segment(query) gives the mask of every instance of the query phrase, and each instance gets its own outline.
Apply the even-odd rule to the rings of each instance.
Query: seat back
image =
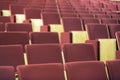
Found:
[[[6,27],[7,31],[19,31],[32,32],[32,25],[30,24],[18,23],[9,23],[5,25],[7,26]]]
[[[7,45],[16,44],[20,44],[24,46],[25,44],[29,44],[29,39],[28,32],[0,32],[0,45]]]
[[[87,33],[88,31],[88,36],[90,40],[94,40],[100,38],[109,38],[107,26],[106,28],[106,25],[98,24],[88,24],[86,27]]]
[[[77,31],[82,30],[81,20],[75,17],[63,17],[62,20],[62,22],[64,29],[65,32],[72,31]]]
[[[17,65],[23,65],[24,63],[23,50],[23,49],[22,45],[0,45],[0,66],[14,66],[16,68]]]
[[[60,18],[58,13],[54,12],[43,12],[42,11],[41,16],[43,20],[43,24],[45,25],[54,24],[60,24]]]
[[[72,62],[66,63],[66,66],[65,64],[68,78],[68,80],[108,80],[107,77],[105,69],[105,66],[103,62],[97,61],[85,61],[81,62]]]
[[[79,61],[85,61],[96,60],[94,49],[92,44],[87,44],[83,43],[81,44],[64,44],[63,50],[64,56],[66,62]]]
[[[15,74],[13,66],[0,66],[0,74],[1,72],[0,76],[0,80],[15,80]]]
[[[34,44],[39,44],[52,43],[59,43],[59,37],[57,32],[32,32],[30,33],[31,43]]]
[[[65,80],[64,77],[64,72],[63,65],[59,63],[52,63],[54,64],[50,63],[52,64],[41,64],[29,65],[23,66],[25,65],[21,66],[18,66],[17,69],[20,80],[27,80],[25,79],[30,80]],[[58,73],[60,74],[57,74]]]
[[[116,38],[115,33],[119,31],[120,31],[120,24],[110,24],[108,25],[109,33],[111,38]]]
[[[108,71],[109,76],[109,80],[119,80],[120,78],[119,73],[120,75],[120,69],[119,71],[120,65],[120,60],[113,60],[109,61],[106,61],[106,63]]]
[[[33,44],[31,45],[26,45],[25,49],[26,47],[26,51],[28,62],[28,64],[34,64],[49,63],[62,63],[61,48],[59,44]]]

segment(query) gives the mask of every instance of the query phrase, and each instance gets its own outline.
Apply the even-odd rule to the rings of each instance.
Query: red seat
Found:
[[[19,31],[32,32],[32,25],[28,23],[29,24],[19,23],[7,23],[6,26],[7,31]]]
[[[102,24],[88,24],[86,27],[87,33],[88,31],[88,36],[90,40],[94,40],[100,38],[109,38],[108,33],[108,31],[106,25]]]
[[[79,61],[87,61],[96,60],[95,55],[95,54],[94,50],[93,45],[89,44],[64,44],[63,49],[64,57],[66,62],[70,62]]]
[[[62,63],[61,48],[59,44],[33,44],[31,45],[26,45],[25,49],[26,47],[26,51],[28,62],[28,64],[35,64],[50,63]]]
[[[27,80],[25,79],[30,80],[65,80],[64,77],[64,72],[63,65],[59,63],[52,63],[54,64],[50,63],[52,64],[37,64],[33,65],[32,63],[32,65],[28,65],[24,66],[25,65],[21,66],[18,66],[17,69],[18,74],[21,80]],[[60,74],[57,74],[58,73]]]
[[[34,44],[40,44],[53,43],[59,43],[59,37],[57,32],[32,32],[30,33],[31,43]]]
[[[120,78],[119,73],[120,75],[120,69],[119,71],[120,65],[120,60],[112,60],[110,61],[106,61],[107,68],[108,70],[109,80],[119,80]]]
[[[0,76],[0,80],[15,80],[15,72],[13,66],[0,66],[0,71],[1,75]]]
[[[0,56],[0,66],[14,66],[15,70],[16,68],[16,66],[20,65],[24,65],[24,59],[23,52],[24,54],[23,50],[24,51],[22,46],[20,45],[0,45],[0,53],[1,51]],[[9,80],[9,79],[8,78],[8,80]]]
[[[105,69],[105,64],[103,62],[97,61],[83,61],[81,62],[72,62],[66,63],[65,68],[66,66],[67,75],[69,80],[108,80],[107,77]]]

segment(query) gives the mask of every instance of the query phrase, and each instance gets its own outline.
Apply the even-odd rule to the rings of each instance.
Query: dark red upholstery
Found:
[[[59,44],[31,44],[33,45],[28,45],[25,47],[26,49],[27,56],[28,60],[28,64],[33,64],[48,63],[62,63],[61,48]]]
[[[29,39],[28,32],[0,32],[0,45],[5,45],[16,44],[20,44],[24,46],[25,44],[29,44]]]
[[[120,31],[120,24],[110,24],[108,25],[109,33],[111,38],[115,38],[115,33],[118,31]]]
[[[4,24],[8,22],[12,22],[11,21],[10,17],[6,16],[0,16],[0,22],[4,23]]]
[[[119,50],[117,51],[116,52],[116,59],[120,59],[120,50]]]
[[[99,60],[99,41],[97,40],[86,40],[86,42],[84,43],[92,44],[94,48],[95,54],[96,59]]]
[[[95,17],[97,18],[101,18],[99,19],[104,18],[110,18],[110,16],[105,14],[96,14]]]
[[[120,78],[119,73],[120,75],[120,60],[115,60],[111,61],[106,61],[107,69],[108,67],[109,80],[119,80]]]
[[[97,61],[85,61],[81,62],[72,62],[66,63],[66,68],[67,72],[68,80],[108,80],[107,77],[105,70],[105,66],[103,62]]]
[[[19,14],[24,14],[24,13],[23,9],[27,6],[25,5],[18,4],[14,5],[16,4],[13,4],[9,5],[9,10],[10,10],[12,15]]]
[[[15,80],[15,76],[14,67],[12,66],[0,66],[0,80]]]
[[[23,65],[24,63],[23,50],[23,49],[22,45],[0,45],[0,66],[14,66],[16,68],[17,65]],[[9,80],[9,79],[8,78],[8,80]]]
[[[1,21],[0,24],[0,31],[5,31],[5,26]]]
[[[118,24],[118,19],[111,19],[107,18],[109,19],[105,18],[100,20],[103,22],[101,23],[106,24]]]
[[[32,65],[28,65],[24,66],[25,65],[21,66],[18,66],[17,68],[18,74],[20,78],[20,80],[27,80],[25,79],[30,80],[65,80],[64,77],[64,72],[63,65],[59,63],[52,63],[54,64],[50,63],[52,64],[37,64],[33,65],[32,63]]]
[[[32,32],[32,25],[28,23],[29,24],[21,23],[7,23],[6,26],[7,31],[21,31]]]
[[[42,12],[41,15],[43,22],[44,25],[55,24],[60,24],[60,18],[58,13],[50,12]]]
[[[62,20],[63,25],[64,29],[65,32],[72,31],[77,31],[82,30],[81,20],[79,18],[73,17],[63,17]]]
[[[52,43],[59,43],[59,39],[58,34],[57,32],[31,32],[30,35],[31,39],[31,43],[34,44],[39,44]]]
[[[94,49],[92,44],[64,44],[63,49],[63,51],[66,63],[67,62],[80,61],[85,61],[96,60],[95,55]]]
[[[108,31],[106,25],[98,24],[88,24],[86,27],[87,33],[88,31],[88,36],[90,40],[94,40],[100,38],[109,38],[108,33]]]
[[[26,19],[26,20],[31,19],[40,19],[41,17],[41,9],[39,8],[24,8],[24,12]]]

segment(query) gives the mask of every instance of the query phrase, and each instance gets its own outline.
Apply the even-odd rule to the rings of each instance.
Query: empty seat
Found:
[[[30,45],[26,45],[26,48],[25,46],[27,55],[28,63],[29,64],[34,64],[49,63],[62,63],[61,48],[59,44],[34,44]]]
[[[15,80],[15,76],[14,67],[12,66],[0,66],[0,74],[1,72],[0,76],[0,80]]]
[[[29,44],[29,37],[28,32],[0,32],[0,45],[7,45],[16,44],[20,44],[24,46],[25,44]]]
[[[118,24],[118,19],[111,19],[103,18],[105,19],[101,19],[101,22],[104,24]]]
[[[109,33],[111,38],[116,38],[115,35],[116,32],[120,31],[120,25],[118,24],[110,24],[108,25]]]
[[[15,69],[17,65],[24,65],[24,61],[23,52],[23,47],[20,45],[0,45],[0,66],[14,66]],[[9,79],[8,78],[8,80],[9,80]]]
[[[5,31],[5,26],[1,21],[0,24],[0,31]]]
[[[0,22],[4,23],[4,24],[8,22],[11,22],[10,17],[4,16],[0,16]]]
[[[81,21],[79,18],[73,17],[63,17],[62,20],[63,27],[65,32],[72,31],[77,31],[82,30],[82,26]]]
[[[105,14],[96,14],[95,17],[98,18],[110,18],[110,16]]]
[[[109,80],[119,80],[120,78],[119,73],[120,75],[120,60],[113,60],[109,61],[106,61],[107,68],[108,70]]]
[[[58,11],[55,5],[55,8],[54,6],[48,7],[50,6],[46,7],[43,9],[43,12],[49,12],[47,13],[52,12],[58,13]]]
[[[61,15],[60,13],[61,17],[77,17],[77,14],[73,13],[61,13]]]
[[[59,37],[57,32],[32,32],[30,33],[31,43],[34,44],[39,44],[52,43],[59,43]]]
[[[0,6],[0,10],[9,10],[9,4],[13,2],[11,1],[1,1],[0,4],[1,2]]]
[[[64,44],[63,49],[64,57],[66,62],[80,61],[87,61],[96,60],[94,49],[92,44]]]
[[[60,13],[74,13],[74,10],[71,8],[60,8]]]
[[[94,18],[94,15],[93,14],[85,13],[87,14],[81,13],[79,13],[80,18]]]
[[[100,23],[99,19],[95,18],[83,18],[83,22],[84,24],[95,23]]]
[[[52,64],[37,64],[33,65],[19,66],[17,67],[17,71],[19,76],[21,80],[27,80],[25,79],[30,80],[65,80],[64,77],[64,72],[63,65],[59,63],[52,63],[54,64],[50,63]],[[58,73],[60,74],[57,74]]]
[[[21,23],[7,23],[6,26],[7,31],[21,31],[32,32],[32,25],[28,23],[29,24]]]
[[[87,26],[86,24],[86,28],[88,35],[88,36],[90,40],[94,40],[100,38],[109,38],[107,26],[106,28],[106,25],[102,24],[104,25],[100,24],[88,24]]]
[[[44,25],[55,24],[60,24],[60,18],[58,13],[50,12],[42,12],[41,15],[43,22]]]
[[[9,5],[9,10],[10,10],[12,15],[19,14],[24,14],[24,13],[23,9],[27,6],[25,5],[24,5],[16,4],[18,5],[12,4]]]
[[[68,80],[108,80],[107,77],[105,69],[105,64],[103,62],[97,61],[84,61],[80,62],[72,62],[66,63],[65,67],[66,65],[66,68]]]
[[[92,11],[91,9],[91,13],[97,15],[105,15],[105,12],[102,11],[94,10],[94,7]],[[106,17],[107,17],[107,16],[106,15]]]
[[[24,12],[26,19],[26,20],[31,19],[40,19],[41,17],[41,9],[39,8],[24,8]]]
[[[82,23],[85,31],[85,26],[88,24],[99,24],[100,22],[100,20],[96,18],[83,18],[82,21]]]

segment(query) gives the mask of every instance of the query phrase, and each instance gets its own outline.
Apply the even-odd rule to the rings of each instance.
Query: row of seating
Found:
[[[70,62],[65,64],[65,68],[63,67],[63,64],[59,63],[40,64],[24,65],[17,66],[17,72],[20,80],[39,80],[41,79],[48,80],[52,79],[50,80],[119,80],[120,78],[119,74],[120,74],[119,68],[120,66],[120,62],[119,60],[115,60],[113,61],[107,61],[106,64],[108,72],[108,76],[107,78],[107,73],[105,69],[105,64],[103,62],[99,61],[90,61],[74,62]],[[0,74],[1,72],[0,79],[3,80],[15,80],[15,78],[14,73],[15,75],[14,68],[11,66],[0,66]],[[65,77],[64,70],[64,68],[66,71],[67,77]]]
[[[114,2],[107,0],[28,0],[22,1],[16,0],[18,1],[0,1],[0,8],[1,10],[1,5],[7,2],[8,4],[8,9],[6,10],[3,9],[3,5],[0,18],[0,21],[3,27],[1,28],[6,32],[0,32],[1,34],[0,43],[1,41],[0,50],[0,66],[7,66],[11,65],[14,66],[14,71],[18,73],[20,80],[24,80],[28,79],[31,80],[46,79],[44,80],[53,79],[58,79],[65,80],[63,72],[66,68],[68,80],[79,79],[88,80],[107,80],[104,63],[102,61],[106,62],[108,66],[107,60],[115,60],[116,58],[120,59],[120,55],[119,50],[116,55],[117,48],[116,39],[117,39],[118,44],[118,48],[120,49],[119,44],[119,32],[119,22],[120,24],[119,16],[120,18],[119,11],[119,2]],[[120,76],[113,78],[111,71],[108,70],[110,80],[118,80]],[[64,44],[61,49],[61,44],[47,44],[50,43],[80,43],[78,44]],[[55,66],[61,65],[60,69],[52,70],[57,68]],[[12,31],[27,31],[28,32],[9,32]],[[8,45],[11,44],[23,44],[23,46],[19,45]],[[120,71],[117,67],[112,69],[118,69],[115,71]],[[78,64],[82,65],[74,68],[72,67],[79,65]],[[15,29],[11,27],[19,26]],[[22,25],[30,26],[29,28]],[[66,67],[65,66],[61,63],[65,63]],[[96,68],[96,63],[99,63]],[[57,75],[58,71],[61,74]],[[49,77],[46,77],[47,72]],[[53,65],[50,63],[57,63]],[[87,69],[92,67],[94,69]],[[117,72],[116,76],[120,74]],[[78,65],[72,65],[70,64],[77,64]],[[19,39],[23,37],[25,39]],[[36,72],[38,74],[32,74]],[[15,69],[18,65],[17,70]],[[117,38],[113,40],[112,38]],[[95,61],[99,59],[100,61]],[[34,70],[32,73],[32,68]],[[82,61],[86,61],[85,63]],[[11,35],[14,34],[14,36]],[[14,75],[14,73],[11,74]],[[23,28],[20,27],[25,27]]]
[[[35,8],[30,8],[31,7],[29,6],[29,8],[26,8],[25,7],[26,5],[25,4],[30,4],[28,3],[30,2],[26,2],[25,3],[23,6],[21,4],[24,3],[24,2],[19,2],[17,3],[16,1],[16,4],[19,4],[21,5],[16,5],[11,4],[10,7],[10,9],[12,13],[12,15],[16,16],[18,16],[14,14],[23,14],[24,12],[26,19],[27,20],[31,18],[41,18],[40,13],[42,12],[40,8],[39,10],[38,7],[36,10],[36,6]],[[74,7],[70,6],[70,4],[73,4],[69,2],[65,0],[66,1],[63,0],[64,4],[63,2],[63,6],[61,2],[60,5],[59,4],[61,11],[56,10],[59,8],[56,7],[57,3],[51,4],[53,3],[48,4],[50,5],[46,7],[45,5],[45,8],[44,13],[45,11],[48,12],[56,12],[57,13],[63,11],[62,15],[65,15],[63,13],[67,14],[65,13],[71,13],[71,15],[77,15],[76,16],[78,15],[74,14],[74,10],[73,12]],[[86,13],[86,15],[90,15],[88,10],[87,12],[85,11],[84,13],[84,10],[79,10],[82,8],[78,9],[80,8],[76,9],[78,10],[78,14],[81,18],[82,17],[84,16],[82,15]],[[102,11],[97,10],[99,11],[95,10],[97,11],[91,11],[95,14],[102,14],[102,15],[104,18],[108,18],[108,16],[111,16],[106,14],[106,16],[104,12],[102,13],[100,12]],[[119,14],[116,13],[116,15],[120,16],[119,15]],[[24,11],[23,8],[24,8],[26,9]],[[80,4],[80,3],[78,0],[79,4]],[[101,15],[99,16],[100,18],[101,16]],[[32,7],[35,7],[33,6],[31,6]],[[87,16],[90,17],[92,16]],[[79,5],[78,7],[80,7]],[[13,11],[12,9],[13,7]],[[104,17],[103,15],[104,13]],[[115,18],[117,18],[116,16]],[[39,5],[40,7],[40,4]],[[83,14],[80,14],[81,13]]]
[[[115,38],[115,33],[119,31],[120,29],[119,24],[111,24],[107,25],[103,24],[99,24],[95,23],[96,24],[89,24],[85,25],[85,28],[87,32],[89,39],[90,40],[94,40],[98,38]],[[8,31],[6,32],[15,31],[21,31],[19,32],[23,31],[28,32],[33,32],[32,29],[32,25],[30,24],[14,23],[9,23],[4,26],[4,24],[0,23],[0,30],[1,32],[5,32]],[[54,31],[54,26],[50,25],[51,26],[46,27],[48,26],[41,27],[41,32],[39,33],[43,32],[46,32],[47,30],[52,32],[53,29]],[[68,24],[71,25],[67,27],[66,30],[70,30],[71,28],[73,29],[79,28],[80,28],[78,24],[77,26],[77,20],[76,22],[76,28],[75,27],[72,28],[72,26],[73,25]],[[68,19],[68,22],[74,22],[71,20],[69,21]],[[63,30],[60,32],[64,33]],[[99,33],[104,32],[101,34]],[[79,31],[78,29],[77,31]]]
[[[26,45],[25,48],[25,52],[24,54],[24,50],[22,46],[20,45],[0,45],[0,65],[2,66],[6,66],[11,65],[15,67],[18,65],[30,64],[34,64],[49,63],[61,63],[77,61],[86,61],[97,60],[97,56],[96,58],[94,50],[93,47],[93,45],[91,44],[68,44],[64,45],[63,49],[63,53],[61,47],[59,44],[33,44],[31,45]]]
[[[53,20],[52,21],[51,23],[51,19],[45,19],[47,20],[42,19],[44,20],[44,24],[45,24],[47,25],[44,25],[44,26],[40,24],[38,22],[38,26],[37,23],[36,19],[34,23],[34,19],[32,24],[28,23],[30,22],[26,23],[28,22],[24,23],[10,23],[10,21],[8,24],[8,21],[5,25],[9,27],[11,24],[11,26],[15,26],[15,25],[18,26],[18,25],[19,24],[19,26],[23,26],[27,24],[31,25],[31,27],[33,27],[29,30],[27,31],[31,31],[36,32],[35,30],[37,30],[37,32],[44,31],[46,31],[43,29],[47,27],[44,27],[48,25],[47,24],[50,24],[48,26],[52,27],[51,26],[51,24],[57,26],[55,27],[56,32],[57,32],[60,30],[57,31],[57,27],[58,29],[57,25],[58,26],[61,26],[59,27],[63,32],[75,31],[74,30],[76,31],[77,29],[77,31],[82,30],[86,30],[85,27],[85,25],[92,24],[97,24],[101,25],[102,24],[107,25],[114,24],[119,25],[119,20],[117,19],[105,19],[107,18],[102,19],[102,21],[101,23],[99,19],[89,18],[85,18],[81,20],[79,18],[73,17],[68,17],[62,18],[62,23],[61,25],[59,20],[55,21],[57,19],[53,19],[56,17],[53,15],[53,17],[51,16]],[[4,25],[4,23],[2,22],[0,23],[2,30],[1,28],[1,32],[3,30],[4,31],[3,27],[4,28],[5,28]],[[15,28],[17,29],[18,28],[19,31],[19,28],[18,27]],[[41,30],[39,29],[42,28]],[[4,16],[3,18],[5,18]],[[55,23],[57,24],[54,24]],[[9,29],[8,30],[9,32]]]

